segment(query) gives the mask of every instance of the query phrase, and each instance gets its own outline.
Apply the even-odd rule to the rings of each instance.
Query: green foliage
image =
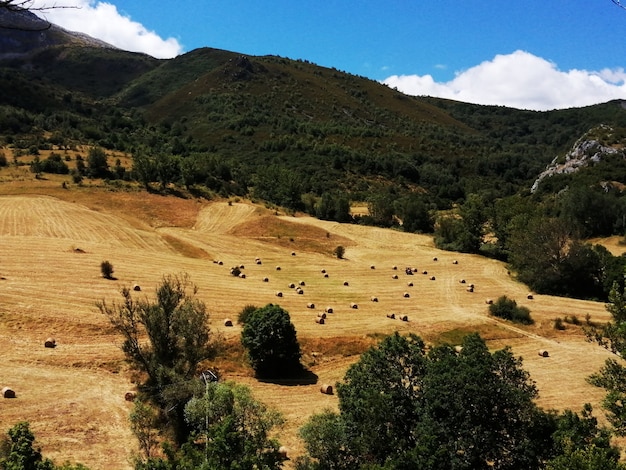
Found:
[[[530,310],[526,307],[517,305],[517,302],[513,299],[509,299],[506,295],[500,297],[493,303],[489,307],[489,313],[494,316],[517,323],[528,324],[534,323],[530,315]]]
[[[238,323],[244,325],[248,320],[252,313],[258,309],[258,307],[254,305],[250,304],[244,306],[238,315],[238,320],[237,318]]]
[[[91,147],[88,153],[86,169],[87,175],[92,178],[105,178],[110,176],[108,167],[107,156],[105,152],[102,148],[98,147]]]
[[[158,426],[158,412],[147,403],[137,398],[134,402],[134,406],[129,418],[131,429],[138,441],[140,450],[146,458],[150,458],[153,454],[158,445],[159,439],[157,428]]]
[[[345,254],[345,249],[342,245],[338,245],[333,251],[333,254],[339,259],[343,259],[343,258]]]
[[[242,344],[247,351],[250,362],[257,375],[264,378],[280,378],[289,377],[302,372],[302,367],[300,363],[301,353],[294,326],[290,319],[289,313],[277,305],[270,304],[258,309],[251,313],[242,331],[241,338]]]
[[[521,360],[513,357],[508,348],[491,354],[478,334],[469,335],[464,339],[462,353],[457,353],[448,345],[438,346],[427,352],[423,341],[415,335],[401,336],[396,333],[362,355],[359,361],[348,370],[343,382],[337,385],[340,414],[329,412],[313,416],[301,432],[309,455],[316,460],[304,462],[303,468],[341,468],[499,469],[540,468],[544,458],[551,457],[552,447],[550,436],[556,429],[554,418],[538,409],[533,402],[537,392],[527,373],[521,367]]]
[[[214,347],[209,342],[210,336],[208,317],[205,304],[194,297],[198,289],[192,284],[187,275],[163,276],[161,283],[157,288],[155,300],[133,298],[128,288],[122,288],[123,303],[119,304],[109,304],[104,300],[97,303],[98,307],[124,339],[122,347],[126,357],[134,367],[146,374],[147,380],[140,387],[152,401],[158,405],[166,414],[172,414],[174,426],[183,426],[182,407],[193,394],[200,382],[194,378],[200,362],[214,355]],[[180,442],[184,441],[187,436],[183,427],[176,428]]]
[[[113,279],[113,275],[114,271],[113,265],[108,261],[101,261],[100,268],[102,276],[106,279]]]

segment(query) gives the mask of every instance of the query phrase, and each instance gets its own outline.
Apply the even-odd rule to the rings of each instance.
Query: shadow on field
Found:
[[[304,369],[297,373],[289,375],[288,377],[257,377],[260,382],[287,386],[291,386],[310,385],[318,383],[318,375],[306,369]]]

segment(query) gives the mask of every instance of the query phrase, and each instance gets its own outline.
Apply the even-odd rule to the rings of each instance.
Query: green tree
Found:
[[[241,341],[248,354],[252,366],[258,376],[270,378],[286,377],[302,372],[302,367],[300,362],[301,352],[294,326],[290,319],[289,313],[277,305],[269,304],[264,307],[258,309],[249,315],[241,334]]]
[[[102,148],[98,147],[91,147],[88,153],[87,160],[87,166],[86,171],[88,176],[92,178],[105,178],[109,176],[109,171],[108,167],[107,156],[105,152]]]
[[[248,470],[261,469],[276,469],[282,467],[282,458],[279,453],[279,443],[271,437],[273,429],[283,422],[280,415],[254,399],[246,386],[230,383],[208,383],[205,392],[202,396],[192,398],[185,407],[185,418],[195,432],[194,437],[197,442],[200,437],[204,442],[204,446],[200,446],[203,451],[203,468]]]
[[[163,276],[161,284],[157,287],[155,302],[148,299],[134,299],[129,288],[122,288],[123,303],[119,304],[109,304],[104,300],[97,303],[98,307],[124,339],[122,347],[126,357],[135,368],[145,373],[147,378],[140,388],[166,413],[173,413],[173,423],[176,429],[179,442],[186,440],[182,408],[192,395],[199,384],[199,380],[193,380],[200,362],[214,355],[214,347],[210,342],[209,317],[204,303],[195,298],[197,287],[193,285],[187,275]]]
[[[343,259],[343,258],[345,254],[345,248],[341,245],[340,245],[336,247],[333,252],[338,259]]]
[[[538,469],[553,453],[551,435],[556,429],[554,417],[538,409],[533,401],[537,392],[527,373],[508,348],[491,353],[477,333],[464,338],[460,354],[448,345],[438,346],[428,351],[420,338],[412,334],[405,337],[396,333],[362,355],[360,360],[348,370],[343,382],[337,385],[340,415],[327,414],[310,419],[302,432],[307,448],[315,459],[314,468],[409,468],[432,469]],[[320,448],[320,436],[337,436],[340,447],[333,443],[328,455]]]
[[[42,458],[41,450],[33,447],[35,438],[29,427],[29,422],[19,422],[8,431],[8,439],[2,447],[0,455],[0,469],[5,470],[54,470],[54,466],[51,460]]]
[[[104,260],[106,261],[102,261],[100,267],[102,276],[106,279],[113,279],[113,275],[114,271],[113,265],[108,261]]]
[[[532,324],[533,322],[530,316],[530,310],[526,307],[522,306],[518,306],[516,301],[505,296],[500,296],[493,304],[489,305],[489,313],[500,318],[523,324]]]

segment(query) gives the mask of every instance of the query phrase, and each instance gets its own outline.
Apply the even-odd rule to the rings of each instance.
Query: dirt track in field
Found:
[[[608,319],[604,304],[543,296],[526,299],[527,288],[510,277],[502,263],[470,255],[442,252],[434,248],[430,237],[380,229],[287,216],[247,203],[210,202],[199,208],[197,201],[169,201],[166,212],[155,198],[124,195],[124,204],[108,202],[123,196],[103,193],[97,198],[70,191],[70,196],[0,195],[0,339],[4,345],[0,365],[0,385],[15,388],[17,399],[0,401],[0,422],[4,430],[19,420],[28,420],[45,455],[60,463],[69,458],[95,469],[128,469],[135,445],[127,423],[131,405],[124,401],[124,392],[133,387],[119,347],[119,340],[95,306],[96,300],[118,301],[120,287],[140,284],[143,295],[151,296],[164,274],[189,273],[210,313],[212,330],[235,342],[241,327],[223,327],[224,318],[235,318],[243,306],[277,303],[289,311],[302,344],[328,351],[305,350],[305,359],[318,380],[317,384],[289,386],[257,382],[245,368],[226,373],[226,378],[249,384],[258,398],[283,412],[287,421],[279,436],[293,456],[303,451],[296,431],[312,413],[337,406],[337,397],[319,394],[320,383],[337,383],[358,355],[336,352],[340,345],[372,345],[378,335],[396,331],[417,333],[431,342],[457,331],[480,331],[494,349],[510,344],[540,389],[539,405],[549,408],[578,410],[589,401],[599,413],[602,391],[588,385],[585,377],[599,369],[609,353],[585,341],[580,328],[569,325],[562,333],[551,328],[554,318],[576,315],[582,321],[588,313],[595,322]],[[485,299],[495,299],[504,294],[529,307],[536,324],[528,327],[513,326],[488,317]],[[114,265],[115,282],[102,279],[99,264],[106,259]],[[328,305],[335,309],[323,326],[314,322],[315,315]],[[244,266],[245,279],[235,278],[228,271],[233,266]],[[345,259],[339,261],[331,253],[338,244],[346,248]],[[387,313],[408,314],[409,322],[387,319]],[[42,348],[47,336],[56,337],[57,349]],[[304,294],[297,294],[288,284],[302,282]],[[196,220],[176,226],[176,213],[185,214],[185,221]],[[549,349],[550,358],[538,357],[538,349]],[[404,273],[407,265],[418,270],[413,276]],[[476,285],[473,294],[465,291],[468,284]]]

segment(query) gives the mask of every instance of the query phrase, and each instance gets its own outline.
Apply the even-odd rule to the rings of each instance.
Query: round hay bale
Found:
[[[372,296],[371,299],[372,302],[378,302],[378,298],[376,296]]]
[[[125,400],[131,402],[135,400],[137,396],[137,393],[134,391],[127,391],[124,396]]]
[[[332,385],[328,384],[322,384],[320,388],[320,392],[323,394],[329,395],[333,395],[333,389]]]
[[[398,279],[398,275],[396,274],[395,273],[392,277],[392,279]]]
[[[275,295],[278,297],[283,297],[283,293],[281,291],[277,291]]]
[[[315,304],[313,303],[307,303],[307,308],[312,309],[316,308],[315,307]]]
[[[413,287],[414,283],[413,285],[413,282],[408,282],[407,285],[409,287]]]
[[[429,272],[425,270],[423,271],[422,272],[423,275],[427,275],[428,273]]]
[[[269,278],[268,277],[264,277],[263,280],[263,282],[269,282]]]
[[[387,317],[387,318],[391,319],[395,319],[396,318],[395,313],[391,313],[386,315]]]
[[[375,269],[375,265],[371,265],[370,268],[370,269],[374,270],[372,269]]]
[[[2,396],[5,398],[16,398],[16,394],[14,390],[13,390],[9,387],[3,387],[2,390]]]
[[[493,299],[487,299],[486,298],[485,303],[489,305],[493,304]]]
[[[325,318],[317,317],[315,320],[316,323],[321,325],[325,324]]]
[[[472,293],[470,292],[474,292],[474,288],[470,286],[468,287],[467,287],[466,291]]]
[[[297,294],[302,295],[304,294],[304,291],[301,289],[296,289]]]
[[[292,251],[291,256],[296,256],[296,254],[297,253],[293,252]]]
[[[278,454],[281,460],[287,460],[289,459],[288,454],[288,448],[284,446],[280,446],[278,450]]]
[[[326,273],[326,270],[325,269],[321,269],[321,273],[324,274]]]
[[[245,269],[245,267],[242,263],[241,265],[239,265],[240,270],[241,269]]]
[[[141,287],[137,284],[135,284],[137,283],[133,284],[133,291],[141,291]]]
[[[56,346],[56,341],[54,338],[50,337],[45,340],[44,345],[47,348],[55,348]]]
[[[305,281],[299,281],[299,286],[305,286]]]
[[[466,282],[466,280],[465,279],[461,279],[459,282],[463,284],[467,283]]]
[[[538,351],[538,355],[542,357],[549,357],[549,352],[546,350],[543,349]]]
[[[244,279],[246,278],[246,274],[244,273],[240,273],[239,276],[239,278]]]
[[[331,314],[335,311],[334,310],[332,307],[328,306],[324,309],[324,310],[325,313]]]
[[[456,264],[454,265],[458,264],[458,260],[453,260],[453,264]]]
[[[530,300],[534,299],[534,297],[532,293],[528,293],[527,295],[527,299]]]
[[[418,271],[417,267],[416,269],[415,267],[413,270],[414,273],[417,273]]]
[[[404,292],[403,297],[405,298],[409,298],[410,296],[411,295],[407,292]]]
[[[322,312],[317,314],[317,317],[320,318],[326,319],[327,316],[325,312]]]
[[[394,265],[392,268],[392,270],[397,270],[398,269],[397,266]]]
[[[223,261],[219,260],[218,260],[217,264],[221,266],[222,264],[223,266]]]
[[[296,287],[295,283],[290,283],[289,282],[288,287],[292,289]]]
[[[431,276],[430,279],[432,281],[436,280],[435,276]]]
[[[402,315],[399,317],[401,321],[408,322],[409,320],[408,315],[404,314],[406,315]]]
[[[353,302],[354,303],[350,303],[350,308],[354,309],[358,309],[358,304],[357,304]]]
[[[328,278],[330,276],[328,275],[330,274],[326,273],[324,274],[324,278]]]
[[[475,289],[475,285],[472,283],[468,285],[470,286],[469,287],[473,289],[474,287]]]
[[[349,282],[348,281],[344,281],[343,284],[345,286],[349,286]]]
[[[255,262],[257,265],[261,265],[262,263],[262,261],[260,259],[256,259]]]
[[[227,318],[224,321],[224,326],[227,327],[232,327],[233,325],[233,321],[231,319]]]
[[[278,271],[282,270],[281,269],[281,267],[280,266],[276,266],[275,270],[276,269]]]
[[[437,257],[433,257],[433,261],[436,261],[434,262],[438,261],[438,258]]]

